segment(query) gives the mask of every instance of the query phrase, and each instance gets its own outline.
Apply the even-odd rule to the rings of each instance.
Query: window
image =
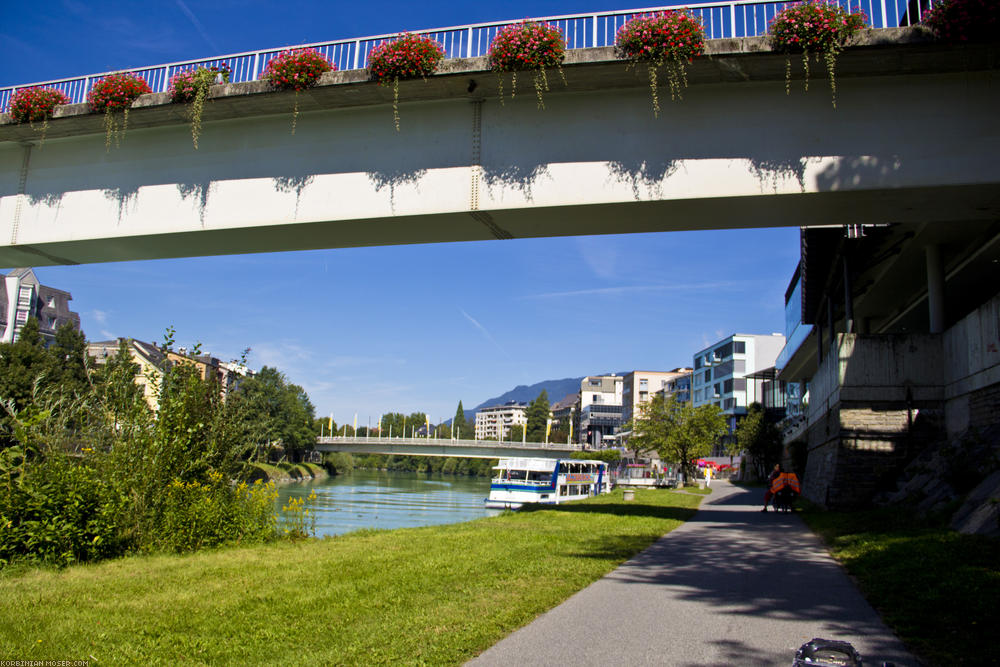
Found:
[[[699,356],[695,358],[694,363],[694,370],[700,370],[702,367],[702,357]]]
[[[745,354],[746,350],[745,349],[745,341],[735,341],[734,344],[734,349],[735,353],[740,354]]]
[[[648,398],[648,392],[646,391],[640,391],[639,394],[639,400],[640,402],[644,402],[649,399]]]
[[[733,379],[728,379],[723,382],[723,393],[727,394],[732,393],[733,389]]]
[[[733,352],[733,343],[731,342],[721,346],[714,351],[714,355],[716,360],[721,360],[726,358],[732,356]]]
[[[703,382],[708,384],[711,380],[711,370],[709,369],[704,372],[703,378]]]
[[[734,389],[737,391],[746,391],[746,378],[736,378],[734,381]]]
[[[721,394],[720,389],[720,385],[721,384],[717,383],[714,386],[714,396],[718,398]]]

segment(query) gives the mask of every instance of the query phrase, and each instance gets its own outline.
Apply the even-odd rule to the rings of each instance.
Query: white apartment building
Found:
[[[510,401],[502,405],[480,408],[477,412],[475,418],[475,440],[502,440],[509,436],[512,425],[527,425],[527,404]]]
[[[601,448],[605,440],[618,431],[621,424],[621,414],[623,377],[615,375],[609,376],[589,376],[581,379],[579,422],[577,426],[576,438],[579,443],[588,445],[593,448]]]
[[[672,382],[690,373],[692,369],[681,366],[670,371],[641,371],[637,370],[626,374],[623,379],[622,400],[622,422],[626,423],[632,420],[638,412],[639,406],[650,401],[655,394],[662,392],[670,386]]]
[[[768,335],[733,334],[696,353],[693,359],[693,377],[691,385],[692,403],[694,407],[715,403],[727,416],[730,432],[734,432],[738,417],[746,414],[748,405],[762,400],[755,382],[748,382],[747,376],[765,369],[772,368],[785,343],[785,336],[777,333]]]

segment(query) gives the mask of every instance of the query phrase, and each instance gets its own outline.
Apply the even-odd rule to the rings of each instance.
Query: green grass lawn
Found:
[[[460,664],[600,577],[690,517],[702,497],[662,490],[639,490],[632,502],[622,503],[621,491],[554,508],[517,512],[455,525],[388,531],[364,531],[327,539],[213,551],[183,556],[168,555],[130,558],[61,570],[32,570],[0,574],[0,659],[45,660],[91,660],[91,665],[131,663],[294,664]]]
[[[802,515],[811,528],[823,537],[833,553],[855,578],[865,596],[902,640],[930,665],[974,665],[997,664],[996,650],[992,642],[997,637],[1000,594],[1000,540],[965,535],[917,519],[902,510],[889,510],[847,513],[806,510]]]

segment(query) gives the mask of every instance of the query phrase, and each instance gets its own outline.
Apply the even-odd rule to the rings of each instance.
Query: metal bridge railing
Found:
[[[119,71],[135,73],[145,78],[154,92],[167,92],[171,76],[201,66],[210,67],[225,64],[231,69],[230,82],[246,82],[260,78],[269,61],[284,50],[314,47],[341,70],[366,68],[369,51],[382,43],[394,39],[399,33],[307,44],[191,60]],[[729,2],[706,2],[683,5],[688,10],[702,19],[708,39],[758,36],[766,33],[770,22],[780,9],[795,3],[754,0],[733,0]],[[613,45],[618,29],[634,16],[683,7],[676,5],[595,13],[552,16],[535,19],[553,24],[561,30],[570,49]],[[485,56],[496,33],[503,27],[522,21],[511,20],[417,31],[413,34],[427,35],[443,44],[448,58]],[[871,28],[907,26],[917,23],[930,6],[939,0],[836,0],[845,9],[864,9]],[[13,93],[19,88],[52,87],[63,91],[73,103],[83,103],[91,86],[113,71],[83,76],[0,88],[0,111],[6,111]],[[917,16],[911,16],[910,7],[916,10]]]
[[[578,444],[526,442],[502,442],[487,440],[444,439],[419,437],[402,438],[398,437],[374,437],[334,436],[317,438],[317,444],[321,445],[344,444],[369,444],[404,445],[436,447],[448,446],[461,447],[485,447],[520,449],[529,448],[534,449],[573,450],[581,450],[582,446]]]

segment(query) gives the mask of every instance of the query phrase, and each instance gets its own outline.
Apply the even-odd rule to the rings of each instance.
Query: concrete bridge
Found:
[[[324,452],[342,452],[354,454],[375,454],[442,457],[485,458],[516,457],[567,458],[573,453],[581,450],[581,446],[572,444],[503,442],[425,438],[373,438],[336,436],[317,438],[316,450]]]
[[[997,219],[1000,213],[1000,131],[994,119],[1000,96],[995,80],[996,45],[944,47],[910,29],[877,31],[839,57],[836,109],[821,64],[806,94],[797,78],[785,96],[785,56],[768,52],[763,37],[710,40],[709,56],[692,62],[683,101],[670,102],[668,90],[660,89],[662,116],[654,119],[645,70],[627,70],[608,47],[571,50],[564,68],[567,85],[552,71],[544,109],[538,109],[528,75],[522,75],[517,98],[499,103],[496,78],[482,57],[446,59],[440,75],[400,84],[402,131],[394,131],[390,106],[392,90],[367,81],[364,69],[327,73],[316,88],[299,95],[297,131],[290,134],[294,93],[272,92],[260,81],[217,86],[205,111],[199,151],[193,149],[183,106],[170,104],[165,93],[142,96],[132,111],[122,146],[106,149],[101,117],[76,104],[63,107],[49,125],[46,143],[27,125],[0,124],[0,266],[63,264],[270,251],[530,237],[726,228]]]

